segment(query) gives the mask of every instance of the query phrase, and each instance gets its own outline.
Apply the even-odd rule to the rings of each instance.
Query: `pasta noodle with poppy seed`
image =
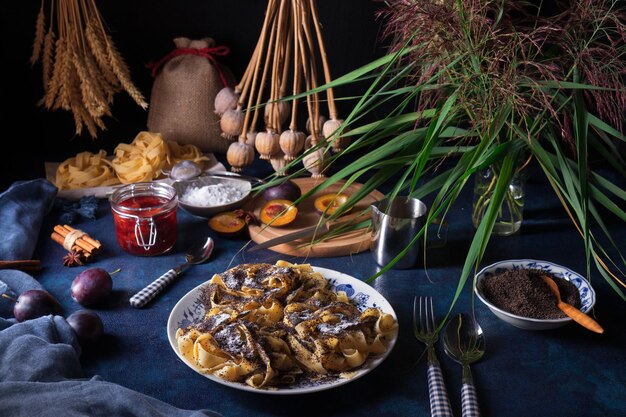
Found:
[[[345,378],[349,373],[358,369],[371,357],[385,353],[397,326],[395,317],[376,308],[367,308],[362,311],[341,291],[335,292],[328,281],[308,264],[298,265],[279,260],[275,265],[267,264],[244,264],[215,275],[202,287],[200,301],[206,307],[204,317],[191,325],[177,329],[176,337],[180,354],[198,370],[232,382],[243,382],[252,387],[268,389],[296,385],[305,381]]]

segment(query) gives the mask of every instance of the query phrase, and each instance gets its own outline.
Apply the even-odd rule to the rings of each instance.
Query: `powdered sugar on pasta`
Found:
[[[194,206],[205,207],[218,206],[232,203],[244,198],[244,193],[239,189],[230,185],[220,184],[200,186],[192,186],[186,189],[184,193],[181,197],[181,201]]]

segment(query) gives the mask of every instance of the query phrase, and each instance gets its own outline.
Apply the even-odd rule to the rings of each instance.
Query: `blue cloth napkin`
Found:
[[[36,179],[27,181],[18,181],[14,183],[4,192],[0,196],[0,230],[4,231],[0,239],[0,260],[23,260],[32,258],[43,221],[44,216],[51,210],[58,190],[52,183],[45,179]],[[31,289],[42,289],[41,285],[28,274],[15,270],[0,270],[0,293],[15,298],[24,291]],[[0,317],[12,317],[14,301],[0,296]]]
[[[0,242],[0,260],[23,260],[32,258],[40,231],[44,216],[51,210],[58,190],[52,183],[45,179],[37,179],[26,181],[18,181],[12,184],[4,193],[0,194],[0,228],[3,232]]]
[[[208,410],[183,410],[156,399],[95,377],[91,379],[84,378],[79,359],[80,347],[73,331],[65,319],[59,316],[46,316],[20,323],[0,318],[0,416],[23,417],[82,417],[105,416],[148,417],[221,417],[218,413]]]
[[[79,216],[92,220],[96,219],[96,214],[98,206],[98,199],[93,195],[82,196],[78,201],[73,201],[65,198],[57,197],[54,202],[54,207],[60,211],[59,222],[63,224],[74,224]]]

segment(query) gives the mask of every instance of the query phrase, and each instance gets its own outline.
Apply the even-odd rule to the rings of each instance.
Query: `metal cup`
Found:
[[[419,232],[423,228],[428,210],[425,204],[420,199],[399,196],[392,199],[388,198],[379,201],[371,206],[372,236],[370,250],[377,264],[381,266],[385,266],[404,250],[413,240]],[[417,263],[419,242],[415,243],[398,262],[394,264],[393,269],[405,269],[413,267]]]

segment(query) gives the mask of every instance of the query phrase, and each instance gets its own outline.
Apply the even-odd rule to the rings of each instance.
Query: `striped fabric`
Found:
[[[452,417],[453,415],[448,395],[444,382],[442,371],[438,364],[434,364],[430,363],[428,369],[428,375],[429,393],[431,412],[431,417]]]
[[[478,403],[475,387],[470,384],[463,384],[461,395],[462,407],[462,417],[480,417],[480,413]]]

